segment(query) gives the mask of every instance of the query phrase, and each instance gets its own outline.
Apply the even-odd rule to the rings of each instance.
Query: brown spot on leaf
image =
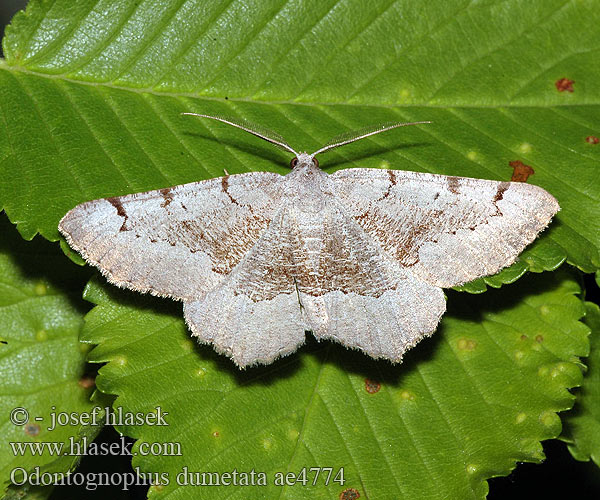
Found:
[[[124,208],[120,200],[120,198],[116,197],[111,197],[106,199],[114,206],[117,211],[118,215],[124,218],[123,223],[119,231],[127,231],[126,222],[127,224],[128,217]]]
[[[574,91],[573,87],[574,81],[567,78],[561,78],[554,83],[556,87],[559,92],[563,92],[567,91],[572,93]]]
[[[87,389],[91,388],[95,386],[95,377],[94,377],[88,375],[81,377],[78,383],[79,386],[85,389]]]
[[[511,177],[511,182],[526,182],[529,176],[533,175],[535,173],[534,169],[530,166],[525,164],[519,160],[509,162],[509,166],[513,168],[513,173]]]
[[[598,137],[594,136],[589,136],[585,139],[587,143],[592,144],[594,145],[599,143],[600,141],[600,140]]]
[[[536,342],[541,343],[543,342],[544,338],[542,335],[538,334],[535,338]]]
[[[522,341],[523,339],[523,341],[528,339],[528,336],[524,334],[522,334],[520,338]]]
[[[370,394],[374,394],[380,391],[381,385],[378,381],[372,379],[366,378],[365,379],[365,390]]]
[[[349,488],[342,491],[339,497],[340,500],[356,500],[360,498],[360,494],[359,491],[353,488]]]
[[[34,437],[38,435],[39,435],[41,429],[39,425],[33,423],[29,423],[24,426],[24,430],[27,435]]]

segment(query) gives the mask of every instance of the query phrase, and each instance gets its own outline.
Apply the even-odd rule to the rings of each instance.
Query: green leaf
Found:
[[[520,160],[536,170],[529,180],[554,194],[563,208],[550,227],[508,270],[464,287],[472,292],[514,281],[526,272],[556,268],[565,259],[589,273],[600,268],[600,213],[598,173],[599,146],[585,138],[598,135],[600,16],[595,0],[482,0],[383,1],[347,0],[79,0],[31,0],[25,13],[16,16],[3,41],[6,60],[0,63],[0,203],[26,239],[38,233],[57,241],[57,222],[71,207],[85,200],[170,186],[216,176],[253,170],[287,172],[288,156],[266,144],[223,125],[179,116],[184,111],[237,115],[276,130],[302,149],[313,150],[336,134],[377,122],[432,120],[433,124],[384,134],[323,156],[320,164],[329,171],[353,166],[393,168],[506,180],[513,174],[508,162]],[[586,329],[577,320],[583,312],[575,280],[563,274],[522,278],[519,286],[470,298],[449,291],[449,312],[436,336],[412,351],[404,364],[395,368],[329,344],[314,344],[272,366],[238,373],[229,361],[190,341],[178,305],[90,285],[87,296],[99,304],[88,316],[86,339],[99,345],[93,352],[94,361],[109,361],[98,382],[102,390],[120,395],[116,406],[150,412],[158,404],[169,413],[167,427],[121,427],[141,443],[182,443],[182,456],[134,457],[144,471],[170,472],[172,485],[152,489],[158,497],[173,490],[173,497],[340,498],[341,484],[277,487],[272,482],[274,471],[300,471],[302,467],[344,467],[348,487],[370,498],[484,498],[487,487],[484,479],[510,471],[516,461],[541,460],[540,440],[558,435],[561,426],[555,412],[571,407],[572,398],[566,389],[581,382],[577,356],[587,354]],[[184,465],[199,471],[263,470],[270,474],[268,488],[176,488],[175,477]],[[573,92],[556,90],[561,77],[573,80]]]
[[[22,500],[24,497],[28,500],[44,500],[50,497],[53,492],[54,488],[53,486],[32,486],[25,485],[17,487],[13,486],[9,487],[2,499],[3,500]]]
[[[588,354],[588,328],[577,320],[585,313],[577,280],[564,272],[525,277],[509,295],[503,288],[476,297],[450,291],[448,312],[435,336],[410,352],[404,364],[392,366],[330,343],[314,343],[270,366],[239,371],[226,358],[216,355],[210,346],[197,346],[190,338],[181,317],[179,304],[126,292],[91,281],[85,296],[98,305],[87,315],[83,338],[98,345],[90,353],[91,362],[108,363],[99,370],[98,389],[118,396],[114,405],[126,412],[156,412],[160,406],[168,426],[121,426],[118,430],[137,439],[134,452],[151,443],[161,443],[160,456],[134,456],[132,463],[144,472],[167,472],[170,484],[152,488],[154,498],[290,498],[338,498],[344,489],[353,488],[366,498],[485,498],[488,478],[509,473],[517,461],[542,461],[541,440],[557,437],[562,427],[556,412],[570,408],[574,398],[566,389],[580,384],[582,376],[576,356]],[[268,486],[178,486],[177,475],[186,467],[189,472],[266,472]],[[273,484],[277,472],[301,472],[304,467],[343,467],[346,484],[317,481],[316,485],[278,487]],[[178,443],[179,448],[170,448],[162,443]]]
[[[577,401],[573,410],[566,414],[564,420],[565,428],[561,438],[569,444],[569,449],[576,460],[587,461],[591,459],[600,467],[600,308],[595,304],[587,302],[585,322],[590,328],[592,333],[590,338],[591,350],[586,362],[587,367],[582,386],[577,395]]]
[[[84,435],[91,442],[99,429],[76,425],[60,425],[53,429],[52,414],[89,411],[92,405],[89,399],[91,389],[84,377],[86,346],[79,343],[78,338],[87,306],[78,296],[78,291],[90,273],[68,263],[57,247],[39,239],[30,244],[24,242],[4,216],[0,217],[0,231],[3,235],[0,245],[0,358],[0,408],[2,436],[0,443],[0,482],[3,491],[10,479],[11,471],[20,468],[15,477],[19,480],[22,472],[38,466],[44,470],[65,472],[74,466],[79,457],[52,455],[46,447],[37,455],[29,447],[22,450],[18,448],[48,442],[67,447],[70,438],[79,443]],[[16,425],[9,420],[12,411],[24,425]],[[24,422],[26,411],[28,415],[28,423]]]
[[[302,148],[312,150],[340,132],[390,120],[432,120],[433,124],[385,134],[323,157],[322,166],[330,171],[348,166],[385,167],[506,180],[512,175],[508,162],[519,160],[533,167],[536,173],[528,180],[549,190],[559,201],[563,210],[523,260],[501,276],[484,282],[494,286],[514,280],[526,269],[554,269],[564,259],[588,272],[599,269],[600,207],[597,177],[600,148],[585,139],[598,134],[600,69],[595,63],[600,45],[600,12],[595,1],[521,0],[452,0],[367,2],[363,0],[237,0],[53,1],[31,0],[25,13],[16,16],[4,40],[6,60],[0,67],[0,128],[1,203],[26,239],[37,233],[56,241],[58,220],[75,204],[90,199],[164,187],[221,175],[224,169],[234,173],[260,169],[284,173],[289,157],[256,139],[222,125],[179,116],[184,111],[237,115],[274,129]],[[563,77],[574,81],[573,92],[557,90],[555,83]]]

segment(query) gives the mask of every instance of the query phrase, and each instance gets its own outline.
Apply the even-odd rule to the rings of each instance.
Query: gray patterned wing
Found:
[[[293,250],[294,244],[288,221],[287,206],[278,211],[269,227],[245,257],[226,279],[202,298],[184,303],[184,314],[186,321],[193,333],[201,342],[213,344],[217,351],[232,358],[240,368],[258,363],[269,364],[279,357],[293,352],[305,339],[305,326],[302,316],[294,274]]]
[[[269,225],[280,204],[280,184],[285,177],[272,173],[254,172],[213,179],[147,192],[86,202],[74,208],[60,221],[59,228],[71,247],[78,251],[89,263],[99,268],[109,281],[119,286],[186,301],[201,298],[208,291],[223,281],[258,240]]]
[[[337,203],[331,203],[323,210],[313,216],[313,220],[307,220],[307,213],[298,214],[297,228],[304,222],[303,234],[304,244],[295,255],[295,274],[306,324],[317,339],[333,339],[350,348],[357,348],[374,358],[384,358],[394,362],[399,362],[407,350],[434,331],[445,309],[445,299],[441,289],[415,276],[410,269],[404,267],[388,255],[369,234],[365,233],[357,222]]]
[[[376,240],[385,252],[417,276],[434,285],[445,288],[459,285],[480,277],[493,274],[513,263],[522,251],[548,224],[559,208],[557,201],[543,189],[526,183],[503,182],[402,171],[357,168],[338,171],[331,175],[338,201],[366,232]]]

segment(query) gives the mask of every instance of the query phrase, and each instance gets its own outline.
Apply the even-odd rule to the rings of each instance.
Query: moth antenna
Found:
[[[337,147],[345,145],[373,135],[381,133],[398,127],[422,124],[427,124],[432,123],[429,121],[421,121],[417,122],[404,123],[394,122],[388,122],[370,126],[354,131],[343,133],[334,137],[320,149],[310,155],[311,157]]]
[[[298,156],[298,154],[285,140],[282,136],[275,132],[261,126],[252,123],[244,119],[232,117],[216,115],[210,115],[188,112],[182,113],[182,115],[201,117],[216,120],[238,128],[256,136],[281,148],[282,149],[292,153],[296,156]]]

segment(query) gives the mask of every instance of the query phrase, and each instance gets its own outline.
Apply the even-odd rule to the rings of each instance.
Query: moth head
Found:
[[[322,147],[311,154],[303,153],[297,153],[285,140],[280,134],[258,125],[250,123],[247,120],[233,117],[217,116],[186,112],[181,114],[212,119],[225,123],[243,130],[271,143],[284,150],[292,153],[296,156],[290,161],[290,167],[293,169],[299,166],[304,166],[311,163],[318,168],[319,164],[315,156],[330,150],[359,140],[380,133],[399,127],[412,125],[427,124],[431,123],[430,121],[410,122],[406,123],[394,122],[388,122],[366,127],[356,131],[343,133],[334,137]]]
[[[315,168],[319,168],[319,163],[317,159],[312,155],[306,154],[308,153],[303,152],[294,157],[290,162],[290,168],[292,169],[304,166],[308,164],[312,164]]]

